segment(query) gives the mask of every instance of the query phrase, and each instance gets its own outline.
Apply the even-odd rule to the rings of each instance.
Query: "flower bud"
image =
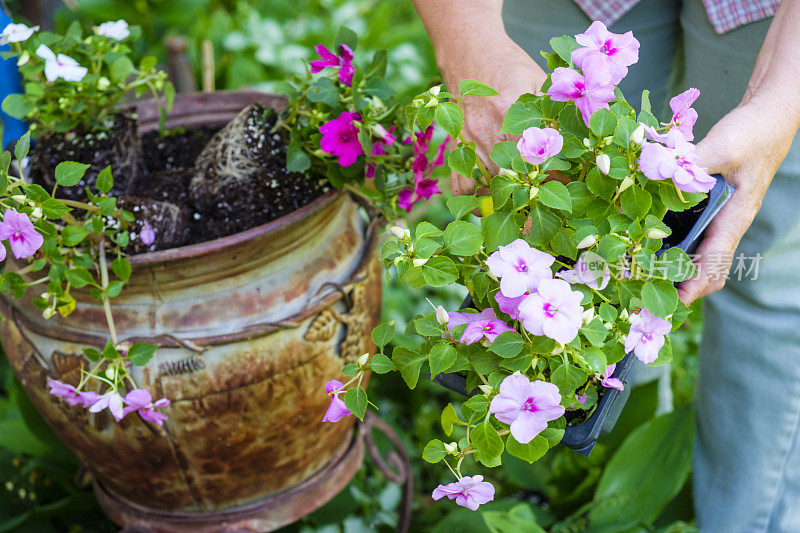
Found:
[[[21,66],[25,65],[30,59],[30,55],[28,51],[23,51],[19,58],[18,57],[17,66]]]
[[[436,308],[435,314],[437,322],[441,325],[445,325],[449,323],[449,315],[447,311],[441,305]]]
[[[433,97],[437,99],[439,95],[441,90],[441,85],[436,85],[438,86],[431,87],[428,91],[428,93]]]
[[[55,315],[56,311],[53,307],[49,307],[48,308],[44,310],[42,314],[45,319],[49,319],[53,317]]]
[[[422,267],[429,260],[426,258],[414,258],[412,261],[413,266],[416,267]]]
[[[629,313],[627,309],[623,309],[620,313],[619,315],[620,319],[627,321],[629,317]]]
[[[98,80],[97,84],[99,89],[103,90],[107,89],[110,85],[110,81],[106,77],[102,77]]]
[[[508,169],[503,168],[499,168],[498,175],[512,178],[518,177],[518,173],[516,171]]]
[[[483,384],[485,385],[481,385],[478,387],[482,393],[486,396],[490,396],[493,391],[493,388],[489,385]]]
[[[397,265],[404,261],[406,259],[402,256],[398,256],[393,260],[394,265]]]
[[[425,105],[424,107],[435,107],[439,105],[439,103],[438,99],[434,98],[431,98]]]
[[[482,346],[486,348],[492,347],[491,346],[492,342],[488,339],[487,338],[483,338],[481,342]]]
[[[590,307],[585,311],[584,311],[582,316],[582,320],[584,324],[587,324],[593,320],[595,313],[595,309],[594,307]]]
[[[577,245],[577,249],[581,249],[588,248],[592,246],[597,243],[598,237],[597,235],[588,235],[582,239]]]
[[[665,238],[670,235],[662,230],[662,229],[653,227],[646,232],[646,237],[652,239],[661,239]]]
[[[25,195],[14,195],[10,197],[12,198],[11,199],[19,203],[23,204],[27,202],[27,199]]]
[[[409,229],[399,226],[395,225],[390,227],[391,233],[395,235],[398,239],[406,240],[411,238],[411,233]]]
[[[610,171],[610,167],[611,163],[610,158],[607,154],[602,153],[597,156],[595,161],[597,166],[601,173],[607,175]]]
[[[535,198],[538,194],[539,190],[537,187],[533,186],[532,185],[529,189],[529,199],[531,200]]]
[[[108,379],[112,381],[116,381],[119,371],[117,367],[115,366],[111,366],[106,369],[105,374]]]
[[[388,132],[384,126],[380,124],[373,124],[371,127],[372,132],[379,138],[381,139],[385,138],[388,134]]]
[[[458,446],[456,442],[452,442],[450,443],[444,443],[444,447],[446,451],[450,454],[456,454],[458,450]]]
[[[43,214],[41,207],[35,207],[32,212],[30,218],[34,221],[38,220],[42,218]]]
[[[630,137],[630,141],[636,144],[641,145],[644,139],[645,135],[645,124],[639,123],[637,127],[632,133]]]
[[[424,102],[423,98],[417,97],[412,100],[412,104],[411,105],[416,108],[418,108],[422,106]]]
[[[369,359],[369,355],[368,353],[364,353],[358,358],[357,363],[358,366],[363,367],[367,364]]]
[[[583,144],[586,148],[590,148],[591,146],[591,142],[588,138],[584,138],[583,140]]]
[[[623,179],[618,188],[617,193],[618,194],[620,194],[628,188],[634,184],[635,180],[633,175],[628,175]]]

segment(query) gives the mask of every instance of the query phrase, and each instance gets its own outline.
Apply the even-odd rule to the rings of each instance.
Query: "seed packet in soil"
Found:
[[[151,251],[178,247],[187,243],[190,237],[190,212],[185,208],[169,202],[158,201],[147,198],[127,196],[123,196],[118,199],[117,204],[119,208],[130,212],[137,218],[130,226],[130,243],[125,252],[133,254],[145,253]]]
[[[189,194],[201,217],[212,219],[217,222],[209,230],[209,235],[222,236],[251,228],[292,212],[320,196],[328,189],[318,180],[310,180],[300,174],[288,173],[285,169],[286,146],[282,137],[276,132],[271,132],[277,120],[276,112],[259,104],[253,104],[245,109],[207,144],[195,163],[194,174],[189,189]]]
[[[104,131],[82,134],[74,132],[55,134],[39,139],[32,151],[34,162],[32,176],[35,181],[49,189],[55,185],[54,177],[56,165],[65,161],[73,161],[91,164],[83,179],[77,185],[69,187],[59,187],[57,195],[63,198],[75,200],[86,199],[85,190],[87,186],[96,193],[95,184],[97,176],[105,167],[110,166],[114,176],[114,187],[110,193],[115,196],[128,193],[136,179],[143,174],[143,162],[141,144],[138,134],[137,117],[132,114],[115,114],[110,120],[108,128]]]

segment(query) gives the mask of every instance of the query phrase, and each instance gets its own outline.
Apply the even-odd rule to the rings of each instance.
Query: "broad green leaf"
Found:
[[[627,117],[621,117],[617,123],[614,132],[614,143],[627,150],[630,145],[630,137],[634,130],[638,127],[638,123]]]
[[[481,222],[484,239],[484,244],[487,254],[497,250],[499,245],[506,245],[510,243],[521,236],[519,225],[514,214],[504,213],[494,213],[486,217],[483,217]]]
[[[569,363],[562,363],[552,372],[551,379],[552,383],[559,387],[562,395],[570,395],[579,387],[585,383],[587,376],[585,372],[577,367]]]
[[[117,277],[121,280],[125,282],[129,281],[132,272],[132,268],[128,260],[123,257],[117,257],[111,262],[112,270]]]
[[[548,441],[540,435],[538,435],[528,443],[524,444],[519,443],[511,434],[506,439],[505,447],[507,452],[513,456],[523,460],[529,463],[533,463],[543,457],[550,447]]]
[[[605,327],[601,319],[595,317],[592,321],[580,328],[580,331],[593,346],[601,346],[608,335],[608,331]]]
[[[514,331],[508,331],[500,334],[492,343],[489,349],[492,352],[504,358],[511,358],[517,356],[522,350],[524,346],[524,340],[518,332]]]
[[[595,347],[589,347],[581,350],[581,357],[583,358],[591,372],[604,373],[607,363],[607,359],[602,349]]]
[[[16,143],[14,151],[16,159],[20,161],[28,155],[30,147],[30,137],[31,139],[30,131],[27,131]]]
[[[339,94],[335,84],[330,78],[324,77],[317,77],[308,89],[307,94],[308,100],[312,102],[320,102],[332,107],[338,103],[339,99]]]
[[[461,145],[448,153],[447,158],[448,167],[453,171],[466,177],[471,178],[473,169],[474,169],[477,162],[477,156],[474,149],[472,147],[465,145]]]
[[[512,164],[515,157],[519,159],[520,155],[515,142],[509,141],[501,141],[495,144],[490,155],[490,159],[498,165],[498,167],[506,169],[512,169]],[[503,176],[497,176],[492,179],[492,184],[499,179],[511,182],[511,180]],[[502,206],[505,200],[499,204],[495,203],[495,208]]]
[[[473,224],[465,221],[455,221],[450,223],[444,231],[443,238],[445,246],[450,253],[460,256],[471,256],[477,254],[480,250],[483,243],[483,239],[481,229]]]
[[[128,56],[123,55],[116,59],[111,66],[110,72],[111,78],[113,82],[123,82],[130,76],[136,72],[136,68]]]
[[[446,435],[449,436],[452,434],[453,425],[462,423],[452,404],[448,404],[444,409],[441,415],[440,420],[443,429]]]
[[[422,457],[425,461],[433,464],[437,463],[446,457],[448,453],[444,446],[443,442],[437,439],[434,439],[426,444],[423,450]]]
[[[471,79],[463,79],[460,84],[460,93],[462,97],[467,95],[484,96],[494,96],[499,94],[495,89],[484,83]]]
[[[455,264],[450,258],[443,256],[436,256],[427,261],[422,268],[423,277],[426,283],[433,287],[440,287],[448,285],[455,282],[458,278],[458,270]]]
[[[367,404],[367,393],[359,386],[350,389],[345,393],[344,400],[346,406],[354,416],[363,421],[366,412]]]
[[[398,346],[394,348],[392,355],[392,360],[396,368],[398,369],[409,388],[414,389],[417,384],[422,366],[426,358],[418,353],[402,346]]]
[[[28,114],[36,108],[34,104],[22,94],[10,94],[2,101],[2,111],[14,118],[22,120],[26,118]]]
[[[377,353],[371,358],[370,363],[370,367],[372,371],[378,374],[384,374],[396,369],[395,366],[392,362],[387,356],[382,353]]]
[[[648,281],[644,283],[641,292],[641,297],[645,307],[649,312],[658,317],[665,318],[673,312],[676,308],[678,297],[676,288],[670,281]]]
[[[81,288],[94,283],[94,279],[91,273],[85,268],[81,266],[76,266],[71,269],[66,271],[65,274],[67,281],[75,288]]]
[[[652,204],[652,195],[637,185],[634,184],[625,190],[620,197],[620,203],[624,213],[632,219],[644,219],[649,212]]]
[[[381,323],[372,330],[371,338],[372,337],[374,343],[379,347],[383,347],[391,341],[395,334],[395,324],[390,322],[391,323]]]
[[[510,106],[504,118],[500,133],[505,134],[520,135],[527,129],[531,127],[539,127],[543,116],[540,110],[533,103],[523,102],[517,102]]]
[[[461,131],[463,123],[463,114],[458,105],[452,102],[443,102],[436,108],[435,115],[435,120],[438,125],[453,138],[457,138]]]
[[[474,210],[478,208],[478,200],[473,196],[456,196],[447,200],[446,204],[449,210],[455,219],[460,219]]]
[[[103,193],[108,193],[112,188],[114,182],[111,167],[107,166],[99,173],[96,182],[96,186],[98,190]]]
[[[158,346],[154,344],[144,343],[134,343],[129,349],[127,355],[132,364],[136,366],[144,366],[150,361],[157,350]]]
[[[65,161],[57,165],[55,169],[55,180],[59,185],[67,187],[77,185],[81,180],[91,165],[69,161]]]
[[[41,205],[42,211],[45,217],[52,219],[59,219],[72,210],[62,202],[54,198],[50,198]]]
[[[504,447],[503,442],[496,429],[493,427],[488,417],[483,422],[477,425],[472,431],[470,435],[471,442],[476,449],[480,454],[481,458],[480,462],[485,463],[491,458],[497,457],[502,454]]]
[[[542,246],[549,242],[556,233],[561,224],[560,219],[554,214],[548,210],[538,206],[531,211],[530,218],[532,223],[531,230],[527,240],[532,244],[536,246]]]
[[[303,151],[302,147],[295,144],[290,144],[287,148],[287,158],[286,167],[287,171],[300,173],[304,172],[310,168],[311,161],[308,155]]]
[[[569,64],[572,64],[571,57],[571,53],[575,50],[581,47],[573,37],[566,35],[551,38],[549,42],[551,47],[562,60]]]
[[[617,123],[617,118],[609,109],[599,109],[593,113],[589,120],[589,125],[592,132],[597,136],[602,138],[611,135],[615,130]]]
[[[552,208],[568,211],[572,210],[571,196],[569,191],[565,185],[558,181],[552,180],[541,185],[538,196],[540,202],[545,205]]]
[[[448,371],[455,361],[457,356],[455,348],[446,342],[441,342],[434,345],[431,349],[429,355],[429,363],[431,378],[433,378],[440,373]]]
[[[89,233],[88,231],[83,228],[74,226],[67,226],[63,228],[61,235],[64,245],[69,247],[74,246],[82,242]]]

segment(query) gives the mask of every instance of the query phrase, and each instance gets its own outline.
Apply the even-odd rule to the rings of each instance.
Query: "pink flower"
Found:
[[[489,411],[500,421],[510,425],[510,431],[513,437],[521,444],[529,443],[537,435],[546,429],[548,422],[562,417],[566,409],[560,405],[561,397],[558,387],[554,384],[539,380],[531,382],[528,377],[518,373],[514,373],[504,379],[499,388],[499,393],[491,401]]]
[[[14,255],[18,259],[27,258],[31,256],[42,246],[44,239],[42,235],[37,232],[27,215],[17,212],[14,208],[10,208],[5,211],[2,222],[0,222],[0,240],[8,239],[10,247]]]
[[[142,223],[142,227],[139,236],[141,241],[145,246],[149,246],[153,244],[155,240],[155,231],[149,223],[145,219]]]
[[[479,506],[493,500],[494,498],[495,490],[492,484],[488,482],[484,482],[482,474],[474,476],[465,476],[461,478],[456,482],[445,485],[440,485],[433,491],[432,496],[433,500],[437,501],[445,496],[451,500],[455,499],[457,504],[472,510],[477,510]]]
[[[509,315],[512,319],[516,320],[520,319],[518,306],[524,300],[527,295],[531,294],[531,291],[527,291],[522,295],[517,297],[511,298],[504,296],[501,291],[495,292],[495,300],[498,304],[500,311]]]
[[[378,124],[375,128],[377,134],[379,134],[378,142],[375,142],[372,147],[371,156],[377,156],[386,154],[386,148],[392,145],[396,141],[396,137],[391,133],[395,130],[395,126],[391,126],[390,130],[386,130],[382,125]],[[369,162],[366,169],[366,178],[373,178],[375,175],[376,166]]]
[[[93,413],[97,413],[107,408],[114,417],[116,421],[120,421],[127,414],[124,412],[123,405],[124,401],[121,395],[116,390],[110,390],[101,396],[89,407],[89,411]]]
[[[695,88],[691,88],[672,98],[669,104],[673,114],[672,123],[677,130],[681,132],[687,141],[691,141],[694,139],[693,128],[698,117],[696,110],[691,107],[700,95],[700,91]]]
[[[610,73],[604,61],[595,56],[590,56],[583,61],[583,75],[571,69],[562,67],[556,68],[551,77],[552,84],[547,92],[551,100],[564,102],[572,100],[581,112],[587,127],[591,116],[596,110],[609,108],[608,102],[612,101],[615,97],[614,92],[614,87],[610,82]]]
[[[593,289],[598,290],[605,289],[610,280],[611,273],[609,267],[600,256],[591,252],[587,252],[579,257],[573,269],[557,272],[555,276],[563,279],[571,284],[583,284]],[[602,279],[598,286],[598,281],[600,278],[600,269],[602,268]]]
[[[362,120],[359,114],[350,112],[343,112],[335,119],[331,120],[319,128],[323,136],[320,142],[321,149],[325,152],[338,157],[338,161],[341,166],[346,167],[355,163],[359,156],[365,153],[359,139],[359,129],[354,122]]]
[[[340,53],[339,57],[323,45],[319,43],[315,48],[318,54],[323,59],[310,62],[311,72],[313,74],[317,73],[328,67],[339,68],[339,81],[346,86],[351,86],[355,69],[352,64],[353,56],[352,48],[345,44],[340,44]]]
[[[560,152],[563,146],[563,138],[558,131],[552,128],[548,128],[528,127],[523,133],[517,144],[518,149],[523,158],[529,163],[534,165],[538,165]]]
[[[70,405],[74,406],[79,405],[86,408],[95,403],[100,396],[96,392],[88,391],[78,392],[75,387],[57,380],[50,379],[47,384],[50,388],[50,394],[63,399]]]
[[[636,357],[644,363],[649,364],[657,359],[659,351],[665,343],[665,335],[671,331],[671,325],[669,321],[655,316],[645,309],[641,309],[639,313],[630,315],[631,326],[625,342],[625,352],[629,354],[632,350]]]
[[[487,258],[486,264],[491,274],[500,280],[500,290],[505,297],[514,298],[536,289],[541,280],[552,278],[552,272],[550,268],[554,261],[554,257],[546,253],[531,247],[524,239],[518,239],[507,245],[501,246]]]
[[[423,131],[417,132],[412,136],[406,137],[402,142],[403,146],[413,143],[414,158],[412,164],[412,171],[415,177],[413,189],[403,189],[398,195],[398,206],[409,212],[415,204],[424,199],[428,199],[435,194],[441,193],[438,184],[438,180],[431,178],[433,168],[444,165],[444,152],[449,141],[449,135],[437,149],[435,161],[431,163],[427,155],[434,132],[434,126],[432,125]]]
[[[468,324],[462,334],[459,342],[463,344],[472,344],[480,341],[484,339],[491,343],[502,333],[508,331],[514,331],[505,322],[497,318],[495,311],[490,307],[479,313],[470,313],[450,312],[447,327],[450,332],[456,327],[463,324]]]
[[[153,403],[151,393],[144,389],[134,389],[128,392],[124,399],[126,406],[123,411],[125,417],[132,412],[137,411],[143,420],[162,426],[164,421],[169,418],[165,415],[155,411],[156,408],[169,406],[170,402],[167,398],[162,398]]]
[[[578,396],[576,392],[575,397],[577,401],[580,405],[585,405],[585,404],[587,400],[587,395],[585,392],[579,396]]]
[[[602,22],[596,20],[584,33],[575,35],[577,42],[583,46],[573,51],[571,55],[572,62],[582,70],[586,60],[591,57],[597,57],[606,65],[610,73],[610,83],[616,85],[626,76],[628,71],[627,67],[638,62],[638,53],[640,44],[631,31],[624,34],[617,34],[610,32]]]
[[[576,337],[582,324],[583,309],[580,305],[584,295],[578,291],[572,291],[569,284],[565,281],[560,279],[545,279],[540,282],[536,292],[526,297],[519,305],[519,313],[523,325],[527,331],[535,335],[544,335],[566,345]]]
[[[686,192],[709,192],[714,186],[716,181],[705,169],[698,164],[699,158],[694,145],[682,139],[677,138],[677,133],[665,136],[665,141],[674,146],[665,146],[659,143],[649,142],[643,143],[639,163],[640,169],[648,179],[656,180],[671,179],[677,188]]]
[[[337,422],[347,416],[352,414],[346,406],[343,400],[338,397],[343,391],[342,389],[344,385],[339,380],[330,380],[325,385],[325,392],[331,396],[331,402],[323,418],[322,422]]]
[[[604,387],[618,389],[616,390],[622,391],[624,390],[624,386],[621,380],[617,378],[612,377],[616,367],[616,363],[611,365],[607,365],[601,378],[601,383]]]

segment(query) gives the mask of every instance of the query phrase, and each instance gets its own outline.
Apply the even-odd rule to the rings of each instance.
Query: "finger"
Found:
[[[452,171],[450,180],[451,190],[454,196],[467,195],[473,194],[475,186],[474,180],[463,176]]]

